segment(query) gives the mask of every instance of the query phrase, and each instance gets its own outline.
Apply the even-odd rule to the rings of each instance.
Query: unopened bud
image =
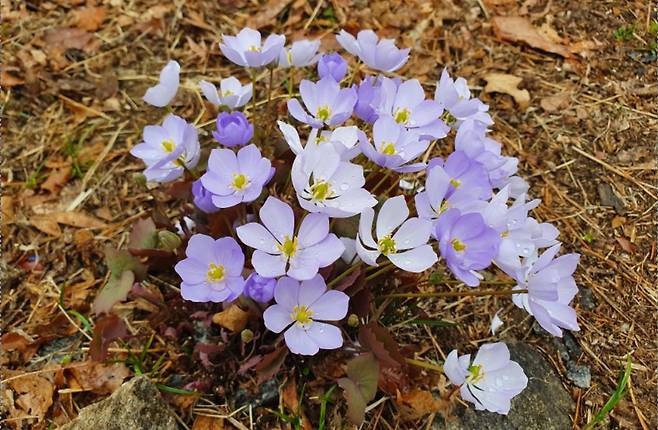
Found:
[[[360,323],[358,316],[355,314],[350,314],[347,321],[349,326],[352,327],[357,327]]]
[[[254,337],[254,333],[249,329],[243,329],[241,333],[241,338],[244,343],[248,343],[252,341]]]
[[[179,247],[182,242],[180,236],[177,234],[168,230],[161,230],[157,232],[158,238],[158,248],[169,251],[173,251]]]

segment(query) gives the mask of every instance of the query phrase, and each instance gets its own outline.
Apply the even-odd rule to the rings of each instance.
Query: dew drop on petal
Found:
[[[340,189],[343,190],[347,190],[349,188],[349,184],[347,183],[341,183],[340,185]]]

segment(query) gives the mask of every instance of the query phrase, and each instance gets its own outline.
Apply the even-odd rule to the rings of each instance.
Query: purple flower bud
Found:
[[[371,77],[368,77],[358,85],[352,87],[357,89],[357,102],[354,108],[354,113],[357,117],[366,122],[372,124],[377,120],[378,115],[373,106],[378,98],[379,87],[375,87],[375,79]]]
[[[346,62],[340,54],[337,53],[323,54],[318,63],[318,73],[321,79],[327,76],[332,77],[336,82],[340,82],[346,75],[348,66]]]
[[[217,131],[213,131],[213,137],[221,144],[228,147],[241,146],[249,142],[253,136],[254,132],[254,127],[241,112],[235,112],[229,113],[223,112],[218,115],[216,124]]]
[[[274,291],[276,284],[276,279],[274,278],[263,277],[254,272],[246,279],[244,294],[252,299],[261,303],[266,303],[272,300],[274,296]]]
[[[205,188],[200,180],[196,180],[192,185],[192,193],[194,197],[193,201],[196,206],[202,211],[206,213],[211,213],[216,212],[220,209],[213,204],[212,200],[213,194]]]

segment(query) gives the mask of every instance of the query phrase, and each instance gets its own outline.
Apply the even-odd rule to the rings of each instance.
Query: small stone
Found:
[[[177,425],[174,417],[167,404],[162,398],[156,386],[145,376],[136,377],[125,383],[109,397],[105,399],[81,409],[77,418],[60,429],[62,430],[177,430]]]
[[[582,354],[582,350],[575,337],[570,331],[564,330],[563,335],[563,341],[568,351],[570,357],[575,360]]]
[[[596,308],[596,304],[594,300],[593,295],[591,288],[581,287],[580,286],[579,291],[580,303],[583,308],[588,311],[592,311]]]
[[[589,366],[583,365],[579,365],[572,362],[567,363],[567,375],[568,379],[572,381],[577,387],[584,388],[589,388],[591,383],[591,374]]]

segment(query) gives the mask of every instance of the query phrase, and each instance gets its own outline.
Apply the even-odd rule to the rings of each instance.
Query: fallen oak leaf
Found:
[[[90,7],[82,8],[73,12],[73,20],[76,26],[77,27],[83,30],[93,32],[99,29],[107,14],[107,9],[104,7]]]
[[[54,385],[47,379],[39,375],[29,374],[22,375],[18,374],[8,381],[9,385],[18,395],[15,403],[24,411],[26,416],[37,417],[40,421],[44,417],[53,402]]]
[[[45,216],[34,216],[36,217],[31,217],[29,221],[32,226],[45,233],[55,237],[58,237],[62,235],[62,232],[57,222],[56,221]]]
[[[497,16],[492,18],[494,32],[499,39],[513,43],[518,42],[522,42],[533,48],[552,53],[557,54],[565,58],[571,58],[572,54],[568,47],[554,41],[547,35],[534,26],[527,18],[516,16]]]
[[[47,179],[41,184],[40,188],[48,191],[52,194],[56,194],[64,187],[71,177],[71,170],[70,166],[52,170]]]
[[[395,403],[400,413],[401,418],[405,421],[411,421],[420,419],[430,414],[435,413],[448,408],[449,402],[439,399],[434,398],[431,392],[425,390],[415,389],[411,391],[403,394],[398,392]]]
[[[53,212],[46,215],[58,223],[80,228],[90,228],[95,229],[106,228],[107,224],[94,217],[81,212],[67,212],[64,211],[60,212]]]
[[[484,89],[484,93],[498,92],[512,96],[521,110],[525,110],[529,105],[530,99],[530,95],[528,91],[524,89],[519,89],[518,85],[522,82],[522,78],[513,75],[500,73],[491,73],[482,77],[488,82]]]
[[[87,362],[87,366],[78,366],[67,369],[81,390],[86,391],[90,391],[97,394],[103,395],[112,393],[121,386],[123,382],[131,373],[125,364],[121,363],[106,364],[102,363]]]
[[[566,92],[561,92],[554,95],[545,97],[540,100],[540,105],[544,111],[549,112],[553,112],[561,110],[568,107],[570,99],[570,93]]]

